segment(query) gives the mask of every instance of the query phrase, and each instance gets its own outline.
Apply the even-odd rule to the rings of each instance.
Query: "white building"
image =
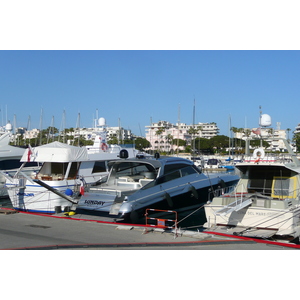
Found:
[[[24,139],[30,139],[37,138],[40,131],[39,129],[34,129],[30,130],[25,130],[23,135]]]
[[[122,144],[122,141],[130,139],[132,139],[132,134],[131,130],[128,130],[121,127],[108,127],[106,128],[108,141],[112,138],[117,138],[118,142],[118,143]],[[84,139],[89,140],[94,140],[98,130],[100,129],[96,128],[81,128],[79,129],[75,129],[75,131],[73,132],[68,133],[68,135],[73,135],[74,137],[83,136]]]
[[[234,137],[240,139],[246,140],[246,136],[245,132],[249,132],[250,133],[249,138],[250,140],[259,138],[259,135],[254,133],[256,130],[260,130],[260,135],[263,139],[264,140],[270,144],[270,146],[267,150],[276,151],[283,151],[286,149],[282,139],[287,139],[287,134],[286,130],[277,129],[269,128],[255,128],[251,129],[247,128],[242,132],[238,132],[234,133]]]
[[[176,151],[178,147],[180,151],[185,149],[183,146],[179,147],[177,145],[173,140],[176,139],[180,139],[186,141],[189,146],[192,140],[197,137],[206,138],[211,138],[217,135],[219,131],[219,129],[215,123],[200,123],[193,125],[189,125],[182,123],[173,124],[167,121],[160,121],[156,123],[152,123],[150,126],[146,126],[146,139],[150,142],[151,146],[151,150],[159,151],[158,150],[169,152]],[[193,135],[188,131],[193,127],[197,132]]]
[[[115,137],[119,140],[120,145],[124,140],[128,139],[132,139],[133,136],[131,130],[128,130],[121,127],[106,127],[107,133],[108,140]],[[67,131],[66,135],[75,137],[76,138],[82,135],[84,139],[89,140],[94,140],[97,134],[95,133],[100,129],[96,128],[80,128],[78,129],[74,129],[74,131],[68,132]],[[24,130],[23,137],[25,139],[32,139],[37,138],[41,130],[37,129],[33,129],[31,130]]]

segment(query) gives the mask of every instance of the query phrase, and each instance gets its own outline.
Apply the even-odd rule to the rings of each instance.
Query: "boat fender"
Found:
[[[71,216],[76,214],[75,211],[71,211],[69,212],[65,212],[64,215],[67,216]]]
[[[65,195],[70,196],[74,195],[73,194],[73,191],[71,189],[67,188],[65,192]]]
[[[168,205],[171,207],[173,207],[173,202],[171,196],[166,192],[165,191],[164,197],[167,201]]]
[[[199,197],[198,193],[196,189],[192,184],[189,188],[190,193],[191,191],[191,196],[192,196],[197,199],[199,198]]]
[[[226,185],[223,179],[219,178],[219,184],[221,186],[217,188],[225,188],[226,186]]]
[[[255,149],[253,153],[253,158],[255,159],[259,158],[261,159],[265,157],[265,153],[263,149],[261,148],[257,149]]]

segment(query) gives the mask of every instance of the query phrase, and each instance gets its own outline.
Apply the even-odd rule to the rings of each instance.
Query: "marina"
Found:
[[[251,155],[233,162],[221,161],[220,157],[210,157],[205,165],[199,159],[196,164],[190,159],[174,156],[149,155],[132,148],[122,148],[117,145],[107,146],[105,135],[99,134],[92,146],[81,147],[55,142],[24,150],[20,159],[21,167],[13,173],[1,172],[5,179],[8,196],[1,199],[0,218],[9,222],[0,229],[2,249],[42,250],[59,249],[233,249],[247,250],[300,249],[299,211],[298,180],[300,162],[285,139],[284,142],[289,154],[276,156],[265,153],[263,148],[256,148]],[[11,236],[28,236],[29,240],[20,239],[21,243],[5,238],[10,231]],[[29,173],[25,172],[27,162],[39,163],[39,167]],[[85,231],[85,227],[94,226],[101,243],[97,241],[92,231]],[[57,226],[61,226],[60,232],[52,232],[53,236],[42,234]],[[14,232],[4,228],[11,222],[16,222]],[[80,237],[72,233],[75,227],[81,232]],[[41,231],[35,239],[33,231]],[[64,238],[68,233],[72,234],[63,242]],[[23,226],[24,221],[31,224]]]

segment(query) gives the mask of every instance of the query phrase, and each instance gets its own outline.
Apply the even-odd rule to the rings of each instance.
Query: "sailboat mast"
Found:
[[[177,155],[178,157],[179,149],[179,144],[180,128],[180,104],[179,102],[178,113],[178,123],[177,138]]]
[[[40,138],[39,145],[42,145],[42,124],[43,114],[43,110],[41,107],[40,122]]]
[[[195,161],[195,99],[194,97],[193,113],[193,127],[192,140],[193,144],[192,147],[193,161]]]

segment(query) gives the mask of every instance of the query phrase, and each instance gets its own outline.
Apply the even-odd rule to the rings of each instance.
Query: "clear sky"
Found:
[[[275,128],[277,122],[281,122],[281,129],[294,128],[300,121],[299,107],[300,91],[300,51],[130,51],[0,51],[0,73],[1,121],[5,123],[6,118],[13,123],[15,114],[18,127],[27,125],[28,117],[31,116],[31,128],[39,128],[41,112],[43,112],[43,128],[50,126],[54,115],[54,126],[60,129],[64,109],[66,116],[66,127],[76,127],[78,113],[80,113],[80,127],[91,127],[98,109],[98,116],[106,118],[107,126],[118,126],[119,118],[122,127],[130,129],[137,135],[145,133],[145,126],[150,124],[151,117],[153,122],[164,120],[176,123],[180,114],[180,121],[192,125],[194,98],[196,106],[195,122],[216,122],[220,129],[220,134],[229,135],[229,118],[233,127],[258,127],[259,106],[262,106],[262,111],[272,116],[272,124]]]
[[[79,112],[81,127],[92,127],[98,109],[98,116],[106,118],[107,126],[118,126],[119,120],[122,127],[132,130],[135,135],[145,134],[145,126],[150,125],[150,120],[156,122],[163,120],[175,123],[179,120],[183,123],[192,124],[194,99],[196,106],[195,122],[216,122],[220,130],[220,134],[229,135],[229,120],[232,127],[258,127],[259,105],[263,112],[271,116],[274,129],[281,122],[281,129],[294,129],[300,121],[299,107],[300,83],[300,55],[297,29],[300,24],[297,1],[290,1],[283,5],[281,1],[243,1],[233,0],[197,1],[193,0],[181,1],[160,0],[144,1],[133,0],[99,1],[87,0],[84,5],[79,1],[41,1],[29,0],[8,2],[0,6],[0,23],[1,29],[0,50],[0,123],[4,125],[7,119],[13,122],[15,115],[17,127],[27,127],[29,115],[31,119],[30,128],[40,128],[41,110],[43,114],[42,128],[50,126],[54,116],[54,126],[60,129],[62,125],[63,111],[65,111],[67,128],[76,126]]]

